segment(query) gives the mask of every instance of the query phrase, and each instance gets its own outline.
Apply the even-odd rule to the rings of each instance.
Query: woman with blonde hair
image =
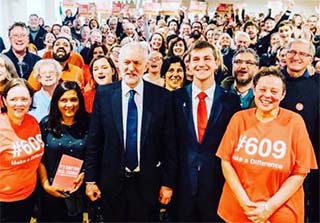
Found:
[[[0,93],[2,94],[3,89],[7,82],[11,80],[13,78],[18,78],[18,75],[14,65],[10,59],[4,54],[0,54]],[[2,100],[0,100],[0,109],[3,107]]]

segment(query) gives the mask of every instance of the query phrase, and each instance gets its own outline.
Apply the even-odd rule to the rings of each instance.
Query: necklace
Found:
[[[247,92],[251,89],[249,88],[243,91],[240,91],[235,85],[234,87],[235,89],[239,96],[240,94],[241,96],[247,94]]]

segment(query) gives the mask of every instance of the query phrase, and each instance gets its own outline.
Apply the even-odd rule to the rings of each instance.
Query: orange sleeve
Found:
[[[35,91],[36,91],[40,90],[41,86],[41,84],[35,79],[34,75],[34,71],[32,71],[28,79],[28,82]]]
[[[82,68],[84,65],[84,61],[82,57],[79,53],[75,52],[72,52],[72,53],[70,57],[68,62],[74,65],[80,67],[78,68]]]
[[[307,174],[310,170],[311,169],[318,169],[317,164],[312,144],[309,137],[304,121],[299,115],[295,115],[295,130],[293,139],[294,139],[293,148],[292,148],[295,153],[295,164],[293,168],[292,174]]]

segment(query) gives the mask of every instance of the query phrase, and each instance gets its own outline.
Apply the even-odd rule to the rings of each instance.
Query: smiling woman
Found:
[[[85,210],[84,188],[82,184],[84,173],[82,170],[75,182],[73,191],[68,191],[64,188],[59,188],[51,186],[60,160],[63,154],[65,154],[79,159],[83,159],[86,146],[86,140],[88,128],[89,118],[84,106],[84,100],[80,88],[76,82],[70,81],[66,81],[57,85],[52,97],[49,115],[43,119],[40,124],[42,137],[45,144],[45,151],[44,156],[40,165],[39,172],[41,183],[44,189],[43,193],[41,197],[42,201],[42,211],[40,221],[78,222],[82,220],[82,214]]]
[[[161,68],[161,75],[164,77],[165,81],[165,88],[171,91],[174,90],[181,88],[184,84],[186,80],[186,70],[184,62],[177,56],[173,56],[165,59]]]
[[[15,78],[8,82],[1,93],[4,104],[3,112],[0,116],[0,158],[1,162],[0,169],[0,222],[29,222],[35,202],[35,190],[37,179],[37,170],[44,150],[41,138],[39,125],[34,117],[28,114],[29,108],[31,104],[33,92],[25,79]]]
[[[253,82],[256,108],[249,109],[238,112],[231,119],[216,155],[222,159],[222,170],[226,180],[219,204],[218,213],[226,222],[304,222],[304,193],[302,184],[310,169],[317,169],[317,163],[304,121],[300,115],[278,106],[285,96],[286,88],[284,78],[278,69],[274,67],[269,67],[261,70],[254,76]]]

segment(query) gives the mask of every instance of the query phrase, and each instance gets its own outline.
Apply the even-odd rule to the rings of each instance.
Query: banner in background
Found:
[[[205,2],[201,2],[193,0],[190,1],[189,11],[195,14],[205,14],[207,9],[207,3]]]
[[[122,3],[120,2],[112,2],[112,14],[119,14],[121,11],[122,7]]]
[[[219,3],[219,4],[216,9],[216,12],[221,15],[223,15],[227,14],[228,16],[229,17],[230,17],[233,11],[233,4],[225,3]]]
[[[148,2],[144,2],[144,14],[155,15],[157,15],[160,10],[161,12],[161,5],[160,3],[156,3],[152,2],[153,3]]]
[[[180,6],[180,0],[162,0],[161,7],[161,13],[166,15],[170,15],[177,14],[178,11]]]
[[[65,7],[70,7],[68,8],[72,7],[75,7],[77,2],[76,0],[63,0],[62,2],[62,6]]]

